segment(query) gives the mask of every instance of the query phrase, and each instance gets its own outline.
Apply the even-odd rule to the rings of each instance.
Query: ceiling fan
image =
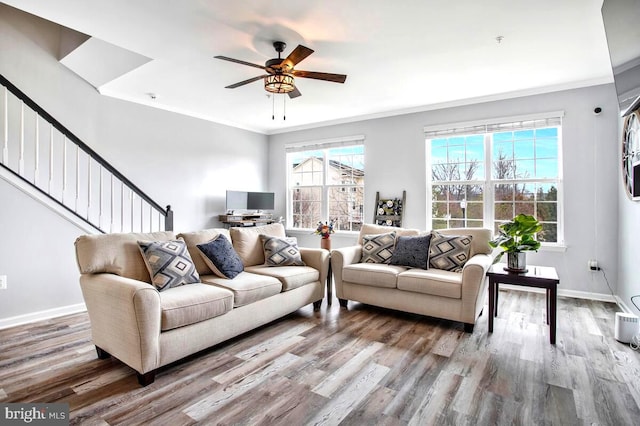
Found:
[[[264,86],[265,90],[271,93],[284,94],[288,94],[290,98],[295,98],[302,95],[295,84],[295,77],[308,78],[339,83],[344,83],[347,76],[342,74],[337,74],[309,71],[297,70],[293,67],[315,51],[305,46],[299,45],[284,59],[281,58],[281,54],[286,47],[286,43],[279,41],[275,41],[273,45],[279,57],[267,60],[264,66],[224,56],[215,56],[215,58],[262,69],[268,73],[255,77],[227,86],[226,88],[233,89],[253,82],[264,78]]]

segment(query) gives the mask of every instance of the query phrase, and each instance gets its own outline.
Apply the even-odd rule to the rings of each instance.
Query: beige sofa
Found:
[[[397,235],[414,236],[422,234],[418,230],[386,227],[377,225],[365,224],[361,230],[357,246],[336,249],[331,252],[331,262],[337,296],[342,307],[347,307],[349,300],[382,307],[429,316],[462,322],[466,332],[472,332],[477,318],[482,312],[487,286],[485,274],[492,262],[491,249],[488,244],[491,236],[490,230],[477,228],[456,228],[438,230],[441,234],[452,235],[469,235],[473,236],[470,250],[469,259],[464,266],[461,273],[435,269],[410,268],[402,266],[379,263],[361,263],[363,236],[387,233],[395,230]]]
[[[259,234],[284,237],[284,228],[279,224],[248,228],[214,229],[176,235],[170,232],[88,235],[79,237],[75,244],[81,287],[91,324],[92,338],[100,358],[107,358],[112,355],[137,371],[140,384],[145,386],[153,382],[158,368],[229,339],[295,311],[311,302],[318,310],[323,297],[329,264],[329,256],[326,250],[300,248],[301,257],[307,266],[290,266],[272,267],[266,266]],[[151,283],[150,276],[138,247],[137,241],[158,241],[175,240],[178,236],[183,238],[200,277],[202,283],[184,285],[159,291]],[[230,239],[244,266],[244,270],[232,280],[215,276],[199,254],[196,245],[206,243],[219,233]]]

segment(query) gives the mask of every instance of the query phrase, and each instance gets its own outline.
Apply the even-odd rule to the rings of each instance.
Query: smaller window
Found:
[[[364,144],[332,146],[328,143],[325,149],[293,149],[287,153],[289,192],[287,215],[293,228],[314,229],[319,221],[333,220],[335,230],[359,231],[363,221],[364,187]]]

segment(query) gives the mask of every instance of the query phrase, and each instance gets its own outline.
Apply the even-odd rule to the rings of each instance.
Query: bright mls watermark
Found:
[[[65,403],[0,403],[0,425],[39,425],[56,426],[69,425],[69,404]]]

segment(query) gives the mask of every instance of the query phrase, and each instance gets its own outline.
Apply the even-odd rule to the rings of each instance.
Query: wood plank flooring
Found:
[[[545,318],[545,300],[542,294],[502,290],[493,334],[488,335],[486,314],[481,317],[472,335],[463,332],[461,324],[387,310],[350,302],[348,311],[336,303],[317,312],[308,307],[271,324],[161,369],[152,385],[140,388],[133,371],[116,359],[98,360],[91,340],[87,314],[73,315],[0,331],[0,402],[66,402],[70,406],[71,424],[102,425],[280,424],[287,425],[493,425],[497,424],[548,425],[625,425],[640,424],[640,354],[613,339],[615,304],[566,298],[559,298],[557,346],[550,346]]]

